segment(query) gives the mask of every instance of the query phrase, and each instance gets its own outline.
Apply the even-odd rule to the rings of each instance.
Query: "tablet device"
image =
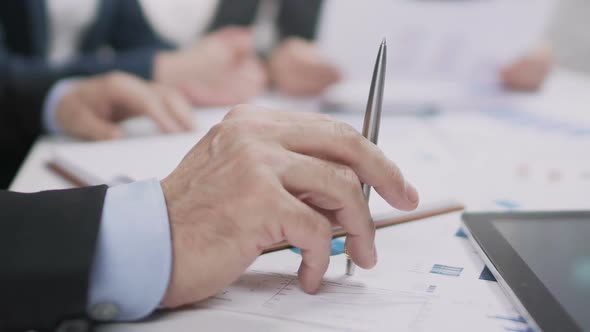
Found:
[[[590,211],[574,212],[464,213],[463,218],[464,230],[477,250],[504,290],[527,321],[535,330],[552,331],[590,331]]]

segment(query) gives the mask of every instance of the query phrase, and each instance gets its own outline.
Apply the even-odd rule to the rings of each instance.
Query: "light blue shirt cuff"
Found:
[[[72,89],[74,85],[79,79],[71,78],[73,79],[65,79],[58,82],[53,86],[47,95],[44,102],[42,113],[42,123],[45,130],[49,133],[54,134],[58,134],[62,132],[57,121],[56,115],[58,108],[59,104],[64,96],[66,94]]]
[[[154,179],[108,188],[104,204],[102,220],[97,240],[97,247],[90,278],[87,311],[91,318],[101,321],[125,321],[136,320],[146,317],[158,307],[164,296],[169,283],[172,265],[172,251],[170,230],[165,199],[159,181]]]

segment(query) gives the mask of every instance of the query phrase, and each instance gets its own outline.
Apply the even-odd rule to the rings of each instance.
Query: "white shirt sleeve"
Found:
[[[152,313],[160,304],[167,290],[172,267],[172,244],[165,198],[159,181],[153,179],[109,188],[106,195],[101,224],[97,240],[96,254],[90,278],[90,286],[88,296],[87,312],[91,318],[101,321],[126,321],[142,319]]]

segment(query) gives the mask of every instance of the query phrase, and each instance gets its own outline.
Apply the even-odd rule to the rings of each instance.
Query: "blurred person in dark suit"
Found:
[[[0,50],[3,54],[3,60],[0,66],[0,80],[14,89],[27,89],[27,85],[36,80],[47,81],[51,83],[66,77],[94,75],[114,70],[123,71],[179,89],[195,105],[209,106],[228,105],[246,101],[265,89],[266,75],[262,66],[255,56],[250,33],[244,29],[229,28],[199,39],[192,46],[179,51],[157,35],[146,21],[143,11],[137,0],[23,0],[23,1],[0,1]]]
[[[261,92],[266,87],[266,74],[254,51],[251,32],[242,28],[226,28],[206,35],[189,48],[177,50],[154,33],[146,21],[141,8],[136,0],[26,0],[0,2],[0,98],[3,107],[0,116],[4,130],[0,133],[3,157],[0,187],[6,187],[36,136],[42,132],[53,133],[51,126],[43,128],[40,114],[51,113],[41,109],[52,103],[49,92],[53,85],[60,92],[66,84],[59,83],[69,77],[80,78],[105,73],[115,70],[136,75],[142,79],[154,81],[157,96],[161,94],[171,95],[177,91],[193,105],[208,106],[231,105],[245,101]],[[86,138],[113,138],[117,135],[96,135],[86,126],[68,134],[91,136]],[[119,80],[132,85],[121,89],[127,91],[134,88],[136,79]],[[175,95],[176,105],[185,103]]]

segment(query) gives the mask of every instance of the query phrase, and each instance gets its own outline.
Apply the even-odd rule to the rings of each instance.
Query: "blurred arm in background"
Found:
[[[311,96],[320,94],[327,88],[341,79],[341,74],[338,68],[323,57],[318,47],[313,41],[316,36],[316,32],[321,11],[322,0],[305,1],[283,1],[279,10],[277,22],[281,43],[272,51],[268,60],[269,77],[279,91],[290,95],[303,96]]]

